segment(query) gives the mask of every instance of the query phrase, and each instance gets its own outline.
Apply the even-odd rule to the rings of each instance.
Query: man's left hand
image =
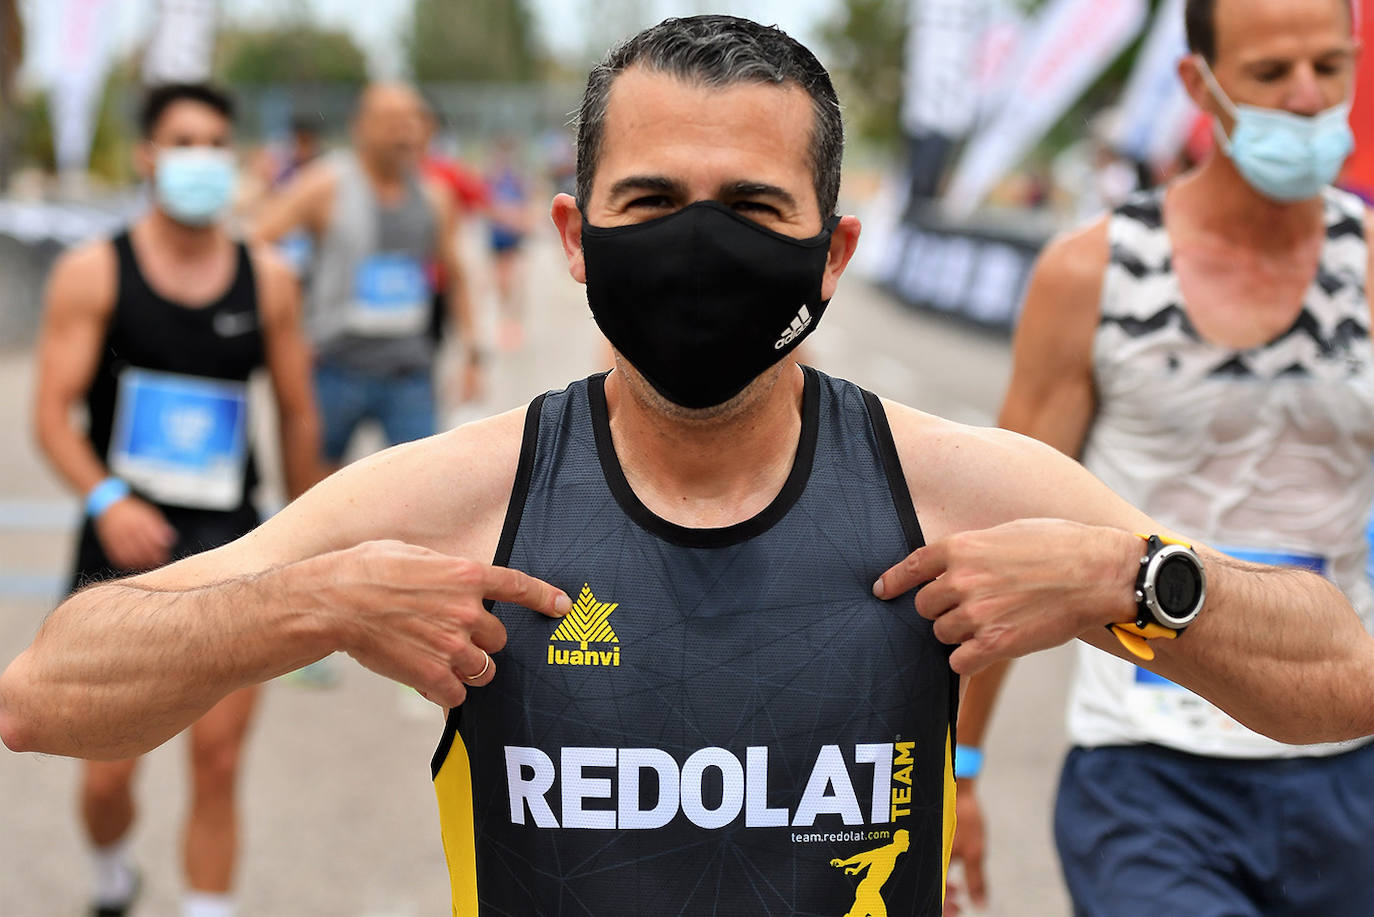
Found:
[[[952,669],[962,675],[971,675],[997,660],[1012,658],[1064,644],[1092,628],[1135,619],[1134,584],[1143,547],[1138,537],[1118,529],[1090,526],[1062,520],[1019,520],[986,530],[962,532],[919,549],[881,575],[873,590],[880,599],[891,599],[920,586],[914,602],[918,613],[934,622],[934,635],[946,644],[961,644],[949,658]]]

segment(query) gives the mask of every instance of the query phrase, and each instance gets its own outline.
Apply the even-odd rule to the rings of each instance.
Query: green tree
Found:
[[[15,78],[24,54],[24,31],[16,0],[0,0],[0,194],[8,189],[15,139],[12,126],[15,100]]]
[[[227,30],[220,33],[218,40],[216,73],[219,79],[232,85],[295,84],[312,83],[361,84],[367,81],[366,57],[346,31],[321,30],[296,20],[280,30]]]
[[[822,26],[821,35],[830,57],[828,65],[838,85],[837,89],[849,113],[849,129],[863,138],[883,144],[894,143],[900,135],[899,117],[903,90],[903,57],[907,31],[907,0],[843,0],[834,18]]]
[[[540,54],[535,41],[533,19],[526,0],[415,0],[411,25],[405,44],[412,75],[419,82],[466,81],[522,82],[534,80],[540,75]]]

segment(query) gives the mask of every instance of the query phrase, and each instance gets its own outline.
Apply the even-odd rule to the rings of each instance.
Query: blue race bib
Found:
[[[431,287],[423,263],[412,255],[397,252],[371,254],[356,267],[354,278],[354,301],[349,323],[350,330],[369,335],[400,336],[422,333],[428,325],[431,294]]]
[[[158,502],[172,505],[223,510],[234,509],[242,503],[244,471],[247,458],[247,384],[129,368],[121,374],[114,429],[109,455],[111,471]]]

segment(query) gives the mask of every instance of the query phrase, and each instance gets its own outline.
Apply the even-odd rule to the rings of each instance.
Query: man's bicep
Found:
[[[1162,535],[1171,535],[1105,485],[1073,459],[1033,438],[1002,429],[970,427],[922,414],[902,405],[888,404],[888,413],[901,460],[927,539],[933,541],[959,532],[990,528],[1020,519],[1054,518],[1133,531],[1149,529]]]
[[[52,273],[45,294],[45,305],[38,346],[39,390],[66,400],[73,399],[88,387],[98,365],[101,344],[113,304],[114,280],[113,253],[106,242],[64,256]]]
[[[185,589],[278,567],[369,541],[395,540],[486,562],[491,559],[516,472],[524,414],[523,408],[444,434],[393,447],[350,465],[321,481],[252,532],[222,548],[202,554],[138,578],[137,582],[150,588]]]

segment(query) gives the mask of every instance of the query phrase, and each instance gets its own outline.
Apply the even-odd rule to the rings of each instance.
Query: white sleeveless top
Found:
[[[1370,628],[1374,599],[1366,573],[1365,530],[1374,496],[1374,366],[1366,288],[1368,258],[1362,202],[1330,188],[1324,195],[1327,232],[1319,268],[1294,326],[1266,345],[1238,352],[1201,340],[1186,313],[1163,219],[1161,190],[1137,197],[1116,211],[1109,222],[1111,257],[1105,276],[1093,356],[1098,411],[1084,446],[1083,463],[1117,493],[1174,531],[1249,560],[1302,566],[1325,573],[1346,595]],[[1338,753],[1356,745],[1286,746],[1251,732],[1196,695],[1106,653],[1081,645],[1068,711],[1071,740],[1083,747],[1151,742],[1195,754],[1236,758],[1267,758]]]

